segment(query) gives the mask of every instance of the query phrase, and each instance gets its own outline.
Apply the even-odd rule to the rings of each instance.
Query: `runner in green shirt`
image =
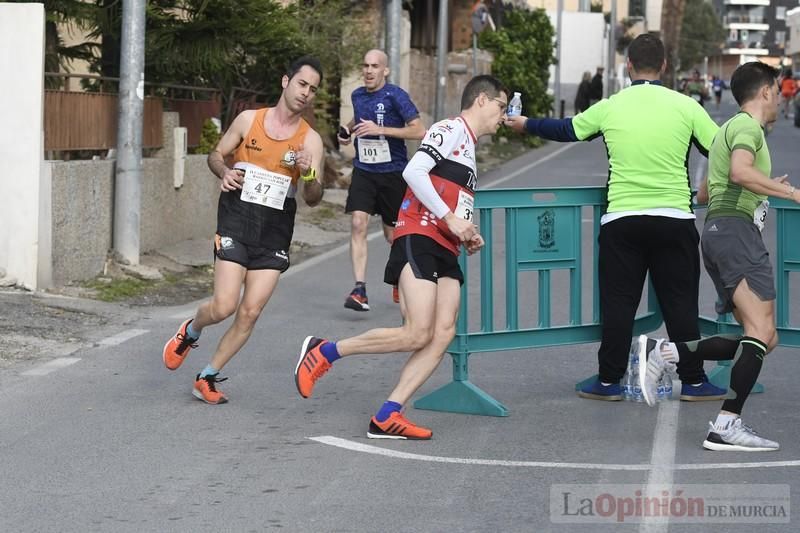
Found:
[[[662,86],[659,79],[666,66],[663,43],[652,34],[642,34],[629,45],[628,64],[632,85],[572,118],[562,120],[515,117],[507,119],[512,129],[559,141],[587,141],[603,136],[609,159],[608,207],[601,220],[598,261],[602,340],[598,354],[599,366],[598,378],[580,389],[579,396],[601,400],[621,400],[620,381],[626,371],[634,320],[647,274],[651,277],[671,340],[686,341],[699,338],[698,307],[700,264],[698,245],[699,239],[691,206],[691,192],[688,168],[689,153],[693,144],[706,156],[718,127],[698,103],[682,94]],[[681,400],[722,399],[727,391],[709,384],[700,360],[688,360],[677,367],[682,383]]]
[[[684,89],[685,94],[686,94],[698,102],[702,107],[705,101],[708,97],[708,92],[705,80],[700,75],[699,71],[695,70],[693,72],[693,77],[689,80],[687,82]]]
[[[778,443],[759,436],[748,426],[742,423],[740,416],[745,402],[758,378],[765,356],[777,345],[778,339],[774,317],[775,285],[768,253],[761,236],[768,214],[768,195],[800,202],[800,193],[789,183],[786,175],[770,179],[771,163],[763,128],[777,120],[779,100],[776,69],[759,62],[749,62],[736,69],[731,80],[731,91],[741,108],[740,112],[724,124],[715,138],[710,152],[708,181],[697,194],[700,201],[710,201],[702,238],[702,253],[705,266],[718,294],[717,313],[732,312],[745,331],[743,337],[715,336],[692,342],[673,345],[680,360],[734,360],[730,381],[730,392],[703,443],[705,449],[725,451],[771,451],[779,449]],[[665,366],[659,352],[647,362],[645,389],[651,389]]]

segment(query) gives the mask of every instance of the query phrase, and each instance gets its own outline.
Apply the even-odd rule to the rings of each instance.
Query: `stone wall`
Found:
[[[114,160],[95,160],[91,161],[49,161],[52,196],[51,220],[52,226],[51,284],[60,285],[73,281],[89,279],[101,273],[112,245],[114,192]],[[152,158],[143,159],[140,216],[140,251],[145,253],[190,239],[210,239],[215,231],[217,201],[219,193],[219,181],[208,169],[205,155],[186,155],[182,185],[174,187],[173,129],[177,123],[177,113],[165,113],[164,128],[164,148]]]

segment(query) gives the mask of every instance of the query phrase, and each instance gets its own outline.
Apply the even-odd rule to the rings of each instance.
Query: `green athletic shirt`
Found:
[[[657,84],[640,83],[631,86],[610,97],[595,104],[572,119],[572,124],[578,140],[591,140],[600,134],[604,137],[609,159],[608,205],[607,212],[638,211],[661,208],[671,208],[691,213],[691,193],[688,166],[690,148],[693,142],[706,154],[719,127],[699,104],[687,96]]]
[[[737,216],[751,221],[755,210],[768,196],[757,194],[730,181],[731,159],[732,152],[737,149],[746,150],[754,155],[754,167],[767,176],[771,176],[771,160],[761,124],[745,112],[740,112],[725,123],[714,140],[709,157],[709,175],[708,179],[709,203],[707,219],[725,216]]]

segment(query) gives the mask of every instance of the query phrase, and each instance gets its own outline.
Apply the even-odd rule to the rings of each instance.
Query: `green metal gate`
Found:
[[[487,244],[478,257],[469,259],[463,253],[459,260],[466,279],[470,279],[470,264],[480,269],[479,284],[467,282],[462,286],[461,303],[455,337],[448,350],[453,359],[453,381],[416,401],[415,408],[507,417],[507,408],[469,380],[469,357],[477,353],[596,342],[601,339],[598,285],[596,268],[600,220],[605,204],[606,187],[563,188],[502,189],[478,191],[475,200],[479,226]],[[800,346],[800,329],[790,327],[788,313],[789,273],[800,271],[800,240],[790,238],[788,228],[800,228],[800,210],[796,204],[786,201],[776,201],[772,207],[777,211],[778,250],[777,315],[782,345]],[[527,326],[520,323],[520,276],[527,272],[536,272],[535,324]],[[649,286],[644,309],[635,318],[634,335],[657,330],[663,321],[653,290]],[[559,300],[568,304],[565,323],[552,325],[553,277],[558,274],[567,276],[567,296]],[[702,334],[739,331],[728,319],[701,317],[700,322]],[[709,375],[714,383],[727,385],[728,370],[722,365]],[[584,293],[583,284],[589,282],[591,289],[590,317],[582,314]],[[477,305],[480,316],[470,330],[470,313]],[[499,267],[505,278],[504,282],[495,283]],[[495,235],[496,227],[502,227],[502,239]],[[584,222],[592,229],[583,230]]]

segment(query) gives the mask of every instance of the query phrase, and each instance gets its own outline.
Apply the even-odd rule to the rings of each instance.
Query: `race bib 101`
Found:
[[[388,142],[387,140],[369,139],[358,139],[359,161],[366,164],[370,164],[387,163],[391,161],[391,155]]]

